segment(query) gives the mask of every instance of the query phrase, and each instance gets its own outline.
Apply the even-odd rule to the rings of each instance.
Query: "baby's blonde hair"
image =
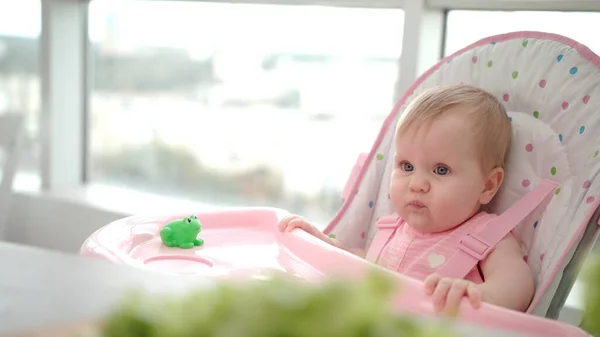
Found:
[[[496,97],[486,91],[471,85],[459,84],[438,87],[425,91],[412,101],[406,108],[397,125],[396,135],[400,134],[413,126],[426,125],[430,123],[442,114],[456,107],[464,108],[465,120],[472,124],[476,143],[480,154],[482,168],[486,171],[498,167],[505,167],[512,140],[512,127],[505,108]]]

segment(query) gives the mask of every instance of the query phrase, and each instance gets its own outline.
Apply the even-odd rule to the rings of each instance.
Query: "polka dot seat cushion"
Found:
[[[461,82],[482,87],[498,97],[508,110],[513,125],[514,145],[510,154],[505,183],[493,203],[492,211],[500,214],[545,178],[558,184],[551,201],[545,209],[530,216],[515,228],[527,261],[535,275],[537,293],[530,312],[542,316],[552,317],[563,304],[573,276],[578,270],[577,259],[587,254],[596,233],[597,209],[599,205],[600,179],[600,58],[584,46],[562,36],[535,32],[519,32],[490,37],[477,42],[444,59],[421,76],[404,95],[383,124],[380,134],[357,176],[350,184],[350,191],[340,211],[324,232],[332,234],[349,246],[368,249],[375,232],[377,218],[393,213],[389,199],[388,186],[393,165],[393,131],[398,118],[415,95],[430,87]]]

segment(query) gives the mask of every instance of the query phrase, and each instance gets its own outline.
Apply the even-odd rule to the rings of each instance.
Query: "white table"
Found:
[[[24,332],[41,327],[65,323],[94,321],[106,314],[127,290],[143,288],[153,292],[172,291],[178,292],[188,290],[194,287],[209,286],[211,282],[198,279],[176,276],[160,275],[104,261],[8,243],[0,242],[0,335]],[[477,327],[457,326],[464,336],[511,337],[526,337],[518,334],[494,331]]]
[[[127,290],[144,288],[151,292],[171,290],[179,291],[202,285],[201,281],[166,275],[159,275],[125,266],[117,265],[107,261],[103,261],[13,244],[0,242],[0,335],[31,330],[41,326],[94,320],[104,315]]]

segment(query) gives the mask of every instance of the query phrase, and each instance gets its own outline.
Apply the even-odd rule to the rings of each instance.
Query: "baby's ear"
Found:
[[[491,170],[486,177],[484,188],[480,196],[480,204],[485,205],[489,203],[493,198],[498,191],[503,182],[504,176],[504,171],[502,167],[498,167]]]

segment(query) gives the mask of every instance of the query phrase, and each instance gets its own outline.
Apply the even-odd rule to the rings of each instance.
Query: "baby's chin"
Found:
[[[416,225],[411,225],[407,220],[407,225],[413,230],[421,234],[432,234],[441,233],[453,228],[446,228],[442,226],[437,226],[429,224],[424,224],[416,223]]]
[[[401,217],[412,229],[424,234],[426,233],[430,233],[434,232],[434,226],[432,226],[432,222],[430,217],[419,214],[408,213]]]
[[[422,214],[408,214],[402,218],[410,228],[420,233],[425,234],[432,234],[446,231],[451,228],[446,228],[446,225],[437,223],[435,220],[429,217]]]

